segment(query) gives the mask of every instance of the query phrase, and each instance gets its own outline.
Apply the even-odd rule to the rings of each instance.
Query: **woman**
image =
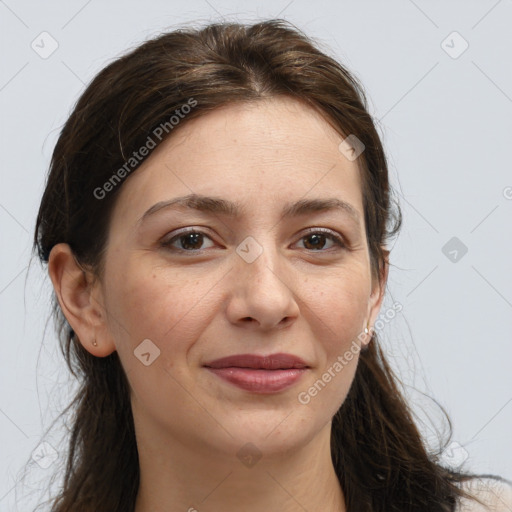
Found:
[[[393,211],[384,150],[366,106],[362,88],[343,66],[319,51],[305,35],[280,19],[250,25],[224,24],[167,33],[145,43],[103,69],[79,99],[56,144],[36,226],[35,246],[53,282],[62,346],[69,365],[82,384],[73,404],[76,408],[64,485],[52,508],[55,512],[74,511],[338,511],[451,511],[506,502],[508,489],[497,479],[488,481],[443,467],[426,448],[379,345],[374,327],[382,304],[389,265],[388,239],[400,229],[400,208]],[[481,489],[470,493],[474,481]]]

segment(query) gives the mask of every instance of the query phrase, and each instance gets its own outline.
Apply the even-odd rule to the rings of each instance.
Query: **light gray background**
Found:
[[[404,227],[393,248],[388,297],[382,311],[398,300],[404,310],[381,331],[390,360],[407,385],[407,391],[420,418],[430,415],[442,429],[440,413],[422,392],[437,399],[447,410],[453,422],[456,445],[450,454],[471,470],[499,474],[512,480],[512,377],[511,373],[512,309],[512,177],[510,155],[512,128],[512,0],[431,2],[423,0],[371,1],[284,0],[252,2],[215,0],[157,1],[51,1],[47,2],[0,0],[0,30],[2,63],[0,71],[1,153],[0,224],[1,228],[0,303],[1,346],[0,377],[0,511],[29,510],[27,503],[39,503],[58,462],[45,469],[32,460],[24,487],[20,472],[57,414],[66,405],[73,387],[58,348],[51,321],[48,325],[50,284],[36,259],[28,270],[34,223],[53,146],[70,109],[92,77],[111,60],[148,37],[186,21],[238,20],[246,22],[269,17],[285,17],[323,44],[324,49],[342,61],[364,84],[389,157],[390,170],[404,213]],[[43,60],[30,46],[46,30],[60,45],[51,56]],[[455,30],[470,44],[458,58],[452,58],[440,44]],[[454,235],[468,247],[468,252],[454,263],[441,250]],[[44,439],[62,454],[62,424]],[[444,44],[452,53],[462,49],[461,40],[451,36]],[[422,428],[431,439],[432,426],[426,423]]]

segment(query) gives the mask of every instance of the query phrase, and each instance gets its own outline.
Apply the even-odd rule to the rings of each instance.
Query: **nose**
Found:
[[[237,255],[235,266],[231,274],[232,280],[226,314],[231,323],[246,328],[261,330],[269,330],[287,327],[298,317],[299,307],[295,297],[295,288],[297,284],[294,280],[293,276],[276,250],[270,249],[270,244],[267,244],[262,253],[257,259],[249,263]]]

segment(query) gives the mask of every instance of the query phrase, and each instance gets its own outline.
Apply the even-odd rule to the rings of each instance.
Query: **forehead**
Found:
[[[267,203],[280,204],[307,197],[311,198],[336,196],[350,202],[362,213],[361,180],[358,162],[348,160],[337,148],[344,137],[333,129],[319,112],[298,101],[285,96],[248,103],[233,103],[186,122],[157,148],[123,185],[116,208],[121,216],[128,218],[136,212],[141,214],[155,203],[191,193],[221,197],[244,203],[252,203],[252,213],[259,208],[269,208]]]
[[[283,96],[250,102],[239,102],[226,105],[189,122],[156,151],[160,153],[172,149],[176,157],[180,152],[179,147],[183,145],[192,146],[197,144],[197,151],[186,156],[189,161],[193,161],[196,157],[200,159],[206,152],[213,153],[227,161],[238,158],[250,161],[261,157],[271,160],[274,164],[278,158],[288,161],[299,160],[306,153],[316,152],[317,159],[332,158],[332,150],[337,147],[342,138],[327,122],[319,112],[300,101]],[[229,152],[222,154],[226,148]],[[339,156],[337,149],[335,155]]]

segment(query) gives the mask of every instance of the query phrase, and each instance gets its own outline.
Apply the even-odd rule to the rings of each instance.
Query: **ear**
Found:
[[[389,255],[390,251],[384,248],[382,248],[384,263],[383,267],[377,280],[372,280],[372,287],[369,302],[369,307],[367,316],[370,332],[363,343],[365,346],[369,343],[372,336],[372,331],[380,311],[383,299],[385,295],[385,290],[387,282],[389,270]]]
[[[94,278],[92,272],[85,270],[78,264],[72,251],[68,244],[61,243],[54,246],[50,253],[48,264],[48,271],[62,312],[84,348],[92,354],[98,357],[104,357],[110,354],[115,350],[115,346],[109,334],[101,288],[99,280]],[[93,342],[97,343],[96,347]]]

